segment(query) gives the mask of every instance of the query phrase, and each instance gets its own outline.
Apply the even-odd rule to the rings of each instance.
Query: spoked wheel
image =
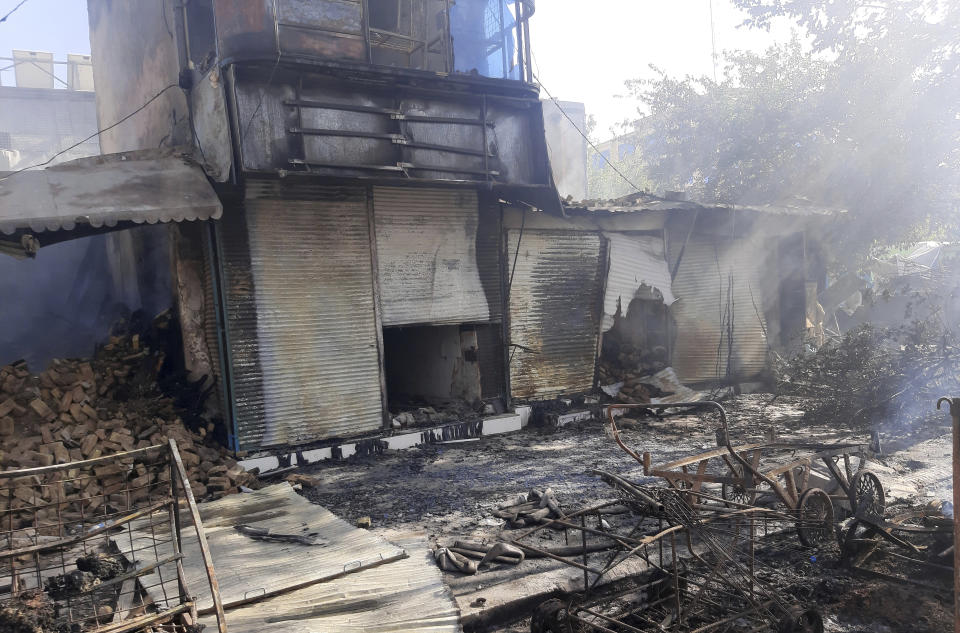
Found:
[[[856,473],[851,481],[849,499],[852,511],[855,515],[859,514],[870,517],[883,518],[885,506],[885,494],[879,478],[872,472],[868,470],[861,470]]]
[[[834,510],[832,502],[828,494],[820,488],[809,488],[800,497],[797,514],[797,531],[802,544],[809,547],[819,547],[824,545],[834,538]]]
[[[756,490],[744,488],[744,485],[723,483],[721,489],[721,496],[724,500],[732,502],[735,504],[752,505],[755,503],[757,495]],[[743,466],[737,466],[731,469],[731,473],[734,478],[743,479]]]
[[[881,538],[869,524],[865,524],[857,519],[851,519],[851,523],[842,536],[841,549],[841,562],[848,566],[859,566],[870,553]]]

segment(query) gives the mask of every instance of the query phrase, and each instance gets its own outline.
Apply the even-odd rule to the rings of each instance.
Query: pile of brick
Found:
[[[213,424],[200,424],[194,432],[183,424],[180,411],[172,399],[160,393],[155,379],[164,355],[142,343],[139,334],[110,337],[91,360],[55,359],[45,371],[33,376],[23,362],[0,367],[0,463],[6,471],[85,460],[165,443],[171,438],[175,439],[197,498],[214,497],[238,491],[240,486],[256,486],[255,476],[247,472],[212,438]],[[136,477],[162,477],[137,463],[131,472],[122,474],[128,481],[109,484],[99,490],[84,490],[84,496],[110,495],[110,486],[123,487]]]
[[[623,383],[614,399],[623,403],[649,403],[651,398],[663,395],[660,389],[650,383],[651,376],[666,367],[666,351],[661,347],[657,347],[648,353],[631,345],[623,344],[613,348],[605,348],[598,370],[601,386]]]

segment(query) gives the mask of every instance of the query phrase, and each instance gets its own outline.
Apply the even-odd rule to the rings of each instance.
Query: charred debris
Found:
[[[97,82],[96,100],[55,98],[111,125],[84,157],[0,177],[0,252],[19,258],[0,295],[20,306],[0,349],[0,630],[35,633],[183,633],[346,628],[629,632],[943,630],[955,619],[956,560],[948,418],[933,405],[958,392],[956,260],[950,244],[929,243],[839,277],[830,273],[830,232],[839,210],[802,203],[732,205],[637,193],[615,200],[574,202],[563,194],[529,47],[534,0],[276,1],[145,3],[88,1],[95,65],[72,59],[70,91]],[[25,73],[10,90],[47,90]],[[960,401],[946,399],[959,428]]]

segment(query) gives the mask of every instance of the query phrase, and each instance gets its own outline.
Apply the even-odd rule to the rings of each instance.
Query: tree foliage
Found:
[[[861,252],[875,242],[893,243],[955,230],[960,182],[960,3],[918,0],[878,1],[868,6],[857,0],[734,0],[749,15],[746,28],[766,28],[776,18],[792,20],[799,32],[792,41],[760,53],[737,51],[726,53],[723,77],[717,82],[705,77],[672,78],[661,72],[656,79],[628,81],[628,88],[647,113],[639,127],[643,175],[659,190],[683,189],[699,200],[739,204],[774,202],[800,197],[820,205],[846,209],[845,252]]]

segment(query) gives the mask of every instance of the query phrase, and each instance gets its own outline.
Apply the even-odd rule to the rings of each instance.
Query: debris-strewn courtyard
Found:
[[[434,546],[445,546],[457,541],[494,541],[517,533],[493,514],[510,499],[528,491],[551,489],[567,513],[614,497],[613,490],[592,471],[609,471],[637,483],[662,484],[655,478],[643,476],[643,467],[616,446],[605,423],[596,420],[555,429],[531,428],[509,435],[443,444],[311,467],[312,487],[303,486],[303,494],[350,521],[371,521],[373,531],[384,535],[411,530],[425,530]],[[758,557],[767,567],[758,574],[822,606],[827,631],[942,631],[951,618],[949,591],[940,592],[881,579],[843,568],[836,544],[814,555],[800,547],[793,529],[788,525],[782,533],[759,539]],[[566,569],[558,562],[531,559],[517,566],[493,565],[475,575],[444,574],[458,598],[466,626],[499,630],[529,630],[529,595],[545,595],[559,588],[576,588],[579,571]],[[948,499],[951,477],[949,419],[945,414],[909,438],[894,438],[881,433],[881,442],[888,451],[868,465],[883,481],[889,515]],[[726,401],[731,430],[738,442],[757,440],[774,424],[783,440],[813,438],[840,442],[854,434],[804,421],[805,399],[753,393]],[[690,414],[620,420],[624,442],[664,462],[717,447],[710,417]],[[558,546],[566,543],[562,533],[552,537]],[[894,574],[899,565],[883,569]],[[487,609],[497,614],[486,618]],[[607,517],[612,522],[623,517]]]

